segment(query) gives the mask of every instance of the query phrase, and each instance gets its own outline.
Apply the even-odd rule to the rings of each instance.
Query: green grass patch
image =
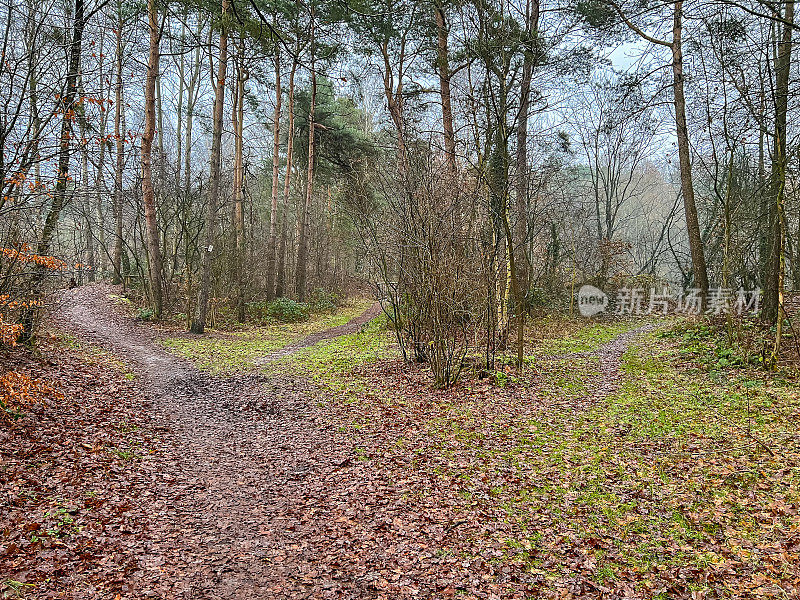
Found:
[[[286,346],[293,342],[311,334],[344,324],[362,313],[372,304],[371,300],[364,299],[355,301],[335,313],[322,313],[312,314],[308,321],[297,323],[278,323],[231,332],[212,331],[210,335],[193,337],[187,336],[168,338],[161,342],[172,353],[190,360],[200,369],[216,374],[229,373],[254,369],[254,361]]]
[[[380,448],[367,448],[366,453],[391,463],[410,459],[410,477],[443,491],[442,505],[456,505],[463,515],[491,515],[509,527],[490,528],[470,538],[467,556],[487,555],[549,580],[570,574],[568,565],[580,564],[590,579],[608,588],[631,583],[642,597],[657,597],[665,583],[681,572],[688,592],[724,585],[735,598],[747,581],[747,573],[767,562],[784,560],[769,552],[796,523],[794,509],[800,501],[799,392],[790,374],[767,376],[744,362],[711,368],[702,357],[716,353],[716,337],[707,341],[672,331],[685,325],[668,323],[635,339],[621,358],[619,386],[607,396],[586,402],[598,380],[598,358],[549,358],[544,356],[593,351],[642,322],[596,323],[573,330],[562,340],[546,341],[521,376],[502,369],[491,384],[471,379],[453,390],[436,392],[399,380],[383,387],[383,397],[376,396],[368,382],[334,398],[352,425],[342,430],[358,437],[386,440]],[[356,380],[349,365],[360,361],[357,338],[307,350],[301,360],[304,369],[337,390]],[[407,503],[424,495],[421,487],[406,491]],[[723,580],[708,580],[719,572],[743,574]],[[792,574],[792,565],[782,562],[780,568]]]
[[[640,326],[647,321],[637,319],[635,320],[628,320],[604,322],[584,321],[576,330],[570,331],[561,337],[549,338],[542,339],[540,343],[534,348],[533,355],[555,355],[592,352],[597,350],[623,333]]]
[[[359,332],[322,341],[315,345],[301,349],[289,356],[279,359],[264,366],[263,370],[268,373],[277,374],[292,373],[310,378],[319,385],[332,389],[342,390],[360,387],[363,382],[359,377],[352,376],[354,369],[395,355],[392,349],[394,338],[392,333],[387,330],[386,316],[381,315],[364,326]]]

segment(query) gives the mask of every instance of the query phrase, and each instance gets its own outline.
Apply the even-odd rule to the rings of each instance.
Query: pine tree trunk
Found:
[[[281,103],[282,92],[281,87],[281,67],[279,49],[274,56],[275,68],[276,102],[273,118],[273,144],[271,202],[267,266],[267,300],[275,298],[275,285],[277,256],[277,231],[279,184],[279,166]],[[288,142],[291,146],[291,138]]]
[[[312,46],[311,65],[311,95],[308,119],[309,130],[308,145],[308,160],[305,199],[302,207],[298,237],[298,244],[297,263],[295,276],[296,282],[296,294],[299,301],[304,301],[306,293],[307,277],[308,241],[311,208],[313,196],[313,188],[315,153],[315,109],[317,85],[313,51]],[[311,34],[313,39],[314,31],[312,13],[312,21]]]
[[[451,77],[449,61],[448,36],[449,32],[443,7],[438,3],[435,9],[435,14],[437,29],[437,68],[440,84],[440,94],[442,109],[442,117],[446,163],[451,176],[456,175],[456,161],[455,138],[451,98]]]
[[[216,216],[220,194],[221,144],[225,90],[225,82],[227,70],[227,28],[223,25],[219,39],[219,47],[218,68],[213,111],[213,127],[210,163],[210,184],[208,210],[206,218],[206,227],[205,246],[202,250],[202,259],[201,278],[195,315],[191,328],[192,333],[200,334],[205,332],[211,283],[211,268],[215,239]],[[229,6],[229,0],[222,0],[222,20],[226,19]]]
[[[293,164],[294,128],[294,86],[295,76],[298,65],[298,59],[296,55],[293,60],[289,81],[288,102],[287,149],[286,167],[284,180],[283,199],[281,211],[281,225],[280,244],[278,252],[278,260],[276,276],[275,292],[276,298],[285,296],[286,280],[286,263],[288,228],[288,208],[290,200],[291,184],[291,176]]]
[[[235,101],[235,108],[233,117],[235,142],[234,165],[234,221],[236,241],[236,266],[237,300],[236,313],[238,322],[245,322],[245,284],[244,267],[245,257],[244,214],[243,210],[244,188],[243,139],[243,124],[245,87],[247,76],[244,66],[244,53],[243,42],[240,41],[238,53]]]
[[[152,295],[154,315],[159,319],[163,310],[162,262],[152,174],[152,152],[156,123],[155,89],[158,74],[160,53],[159,48],[160,34],[155,0],[148,0],[148,10],[150,37],[150,44],[145,93],[145,121],[141,147],[142,193],[146,231],[150,287]]]

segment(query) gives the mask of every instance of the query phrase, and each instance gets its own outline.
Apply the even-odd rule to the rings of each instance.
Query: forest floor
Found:
[[[51,384],[55,390],[0,427],[0,592],[7,597],[58,598],[787,598],[800,597],[800,404],[795,370],[770,375],[750,364],[753,351],[726,346],[718,329],[702,322],[582,321],[545,317],[531,325],[523,373],[502,364],[486,378],[469,372],[451,390],[432,390],[425,366],[403,364],[388,332],[369,301],[297,326],[269,327],[193,338],[134,321],[115,288],[98,285],[65,292],[53,316],[53,329],[36,350],[8,353],[3,364]]]

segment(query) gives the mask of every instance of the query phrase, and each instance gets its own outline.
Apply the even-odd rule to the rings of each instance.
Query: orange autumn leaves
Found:
[[[28,245],[24,245],[19,248],[0,248],[0,252],[7,261],[14,262],[18,262],[37,265],[52,270],[59,270],[65,268],[68,264],[64,261],[51,256],[44,256],[31,253]]]
[[[16,322],[12,315],[18,311],[41,306],[41,300],[33,298],[23,299],[13,299],[9,293],[4,294],[0,293],[0,346],[15,346],[18,339],[24,327]],[[40,255],[32,252],[29,246],[23,244],[17,247],[0,247],[0,264],[5,263],[11,265],[11,270],[23,266],[33,266],[51,271],[58,271],[67,267],[67,262],[52,256]]]
[[[4,320],[3,315],[0,313],[0,345],[15,346],[18,338],[22,331],[23,327],[22,325]]]
[[[4,419],[9,420],[19,415],[21,410],[39,402],[47,395],[63,400],[63,395],[47,384],[26,374],[12,371],[0,374],[0,409],[0,414]]]

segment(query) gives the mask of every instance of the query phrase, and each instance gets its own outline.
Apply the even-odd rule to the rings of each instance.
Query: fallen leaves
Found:
[[[131,434],[121,434],[116,426],[123,421],[147,424],[147,417],[140,412],[145,400],[110,364],[89,364],[79,355],[50,347],[38,358],[21,349],[5,356],[4,365],[16,369],[12,373],[35,372],[38,377],[16,377],[1,389],[24,413],[0,429],[1,491],[3,499],[0,509],[0,573],[5,578],[2,592],[27,598],[105,598],[116,591],[130,590],[128,580],[135,567],[134,556],[129,549],[131,533],[145,531],[145,517],[134,500],[142,489],[135,464],[117,469],[118,458],[101,450],[111,443],[130,445],[133,441]],[[145,437],[137,436],[138,443],[152,443]]]

